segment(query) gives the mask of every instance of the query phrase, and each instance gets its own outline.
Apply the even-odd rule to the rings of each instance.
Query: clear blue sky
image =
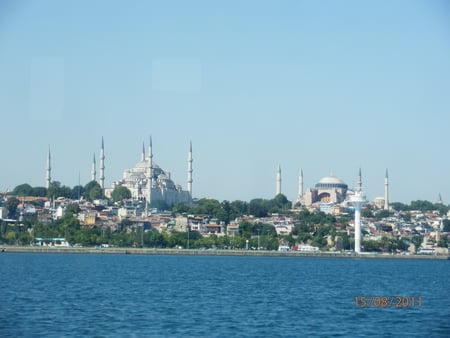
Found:
[[[383,195],[385,168],[389,169],[391,201],[408,202],[419,199],[436,201],[439,192],[447,205],[450,199],[450,4],[445,1],[406,0],[384,1],[119,1],[104,0],[90,1],[4,1],[0,1],[0,107],[2,142],[0,177],[0,192],[26,182],[34,186],[44,186],[47,148],[52,150],[53,179],[70,186],[89,182],[92,154],[98,155],[102,135],[106,142],[106,185],[122,177],[122,172],[139,161],[142,142],[153,136],[154,161],[170,172],[176,182],[186,187],[187,152],[192,139],[194,154],[194,196],[230,200],[274,197],[277,165],[282,167],[282,192],[291,200],[297,196],[299,171],[303,168],[305,188],[312,187],[322,177],[332,172],[354,188],[359,167],[363,168],[363,187],[370,199]]]

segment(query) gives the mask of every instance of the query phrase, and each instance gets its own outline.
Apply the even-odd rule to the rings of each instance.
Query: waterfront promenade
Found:
[[[123,254],[146,255],[184,255],[223,256],[262,256],[285,257],[295,257],[342,258],[395,259],[419,259],[450,260],[450,255],[408,255],[372,253],[364,253],[358,254],[346,252],[305,252],[293,251],[239,250],[222,250],[216,249],[212,250],[186,249],[139,248],[127,248],[109,247],[105,248],[91,247],[61,247],[43,246],[39,247],[33,246],[18,246],[2,245],[0,248],[1,253],[60,253],[83,254]]]

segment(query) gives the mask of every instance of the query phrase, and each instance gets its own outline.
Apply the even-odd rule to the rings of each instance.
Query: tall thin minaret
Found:
[[[389,204],[388,187],[389,183],[388,182],[388,171],[386,168],[386,171],[384,183],[384,210],[389,210]]]
[[[104,140],[102,136],[102,141],[100,153],[100,182],[99,182],[102,189],[103,190],[105,186],[104,184],[105,178],[105,166],[104,159],[105,161],[104,148]]]
[[[151,190],[153,186],[153,162],[152,143],[152,137],[150,136],[149,148],[148,153],[148,160],[147,175],[148,179],[147,190],[147,203],[151,203]]]
[[[46,167],[46,186],[47,190],[50,186],[51,180],[51,156],[50,147],[49,145],[48,152]]]
[[[188,156],[187,179],[187,190],[189,193],[192,198],[192,187],[193,179],[192,175],[193,171],[192,162],[193,164],[192,146],[192,142],[190,142],[190,146]]]
[[[282,194],[281,193],[281,168],[279,164],[278,167],[276,179],[276,195]]]
[[[143,141],[142,148],[141,161],[144,161],[145,159],[145,145]]]
[[[93,159],[91,169],[91,181],[96,181],[96,163],[95,152],[93,155]]]
[[[366,199],[362,191],[362,180],[361,169],[359,169],[359,174],[355,194],[351,198],[350,202],[354,205],[355,211],[355,217],[354,221],[355,225],[355,253],[361,253],[361,211],[362,205],[366,203]]]
[[[303,172],[301,168],[299,178],[299,185],[298,189],[299,189],[298,194],[298,198],[300,201],[303,197],[303,193],[304,189],[303,184]]]

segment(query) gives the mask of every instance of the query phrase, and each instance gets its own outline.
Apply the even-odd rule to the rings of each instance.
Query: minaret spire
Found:
[[[142,148],[141,161],[144,161],[145,159],[145,145],[143,141]]]
[[[51,180],[51,157],[50,146],[49,144],[48,151],[47,161],[46,168],[46,186],[47,190],[50,186]]]
[[[388,185],[389,187],[388,178],[388,169],[386,169],[385,179],[384,184],[385,189],[384,192],[384,210],[389,210],[389,206]]]
[[[281,168],[279,164],[278,167],[276,179],[276,195],[282,194],[281,193]]]
[[[105,179],[105,165],[104,144],[104,140],[102,135],[102,140],[100,154],[100,185],[102,189],[102,191],[105,187],[104,183]]]
[[[93,159],[91,169],[91,181],[96,181],[96,163],[95,152],[93,155]]]
[[[304,192],[303,183],[303,172],[301,168],[299,178],[299,186],[298,190],[299,188],[298,195],[298,200],[301,200],[303,197],[303,190]]]
[[[153,186],[153,161],[152,142],[152,137],[150,134],[148,157],[147,178],[147,203],[150,204],[151,202],[151,190]]]
[[[192,198],[192,190],[193,176],[192,178],[193,169],[192,165],[193,161],[192,146],[192,141],[190,141],[190,146],[188,156],[187,179],[187,190],[189,193]]]

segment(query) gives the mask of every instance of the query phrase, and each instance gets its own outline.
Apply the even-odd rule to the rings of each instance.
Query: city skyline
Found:
[[[172,174],[174,181],[186,189],[189,142],[193,145],[193,198],[211,197],[220,200],[247,200],[275,197],[278,164],[281,168],[281,192],[294,202],[297,196],[300,170],[304,173],[304,189],[312,187],[323,177],[333,173],[354,189],[361,167],[365,194],[371,200],[384,195],[385,171],[389,170],[389,201],[406,203],[421,199],[435,202],[440,193],[445,204],[450,200],[450,161],[446,153],[450,143],[447,130],[450,123],[450,63],[449,6],[444,2],[402,1],[394,2],[318,2],[296,1],[266,2],[253,1],[212,4],[203,1],[163,3],[139,1],[127,6],[121,1],[63,3],[49,0],[38,3],[9,3],[1,5],[0,23],[0,107],[4,145],[0,184],[0,192],[23,183],[45,187],[47,151],[51,148],[52,180],[71,186],[90,182],[93,153],[97,159],[97,179],[99,174],[100,144],[103,135],[105,142],[105,188],[120,178],[124,169],[133,167],[140,159],[142,143],[152,134],[154,161]]]

